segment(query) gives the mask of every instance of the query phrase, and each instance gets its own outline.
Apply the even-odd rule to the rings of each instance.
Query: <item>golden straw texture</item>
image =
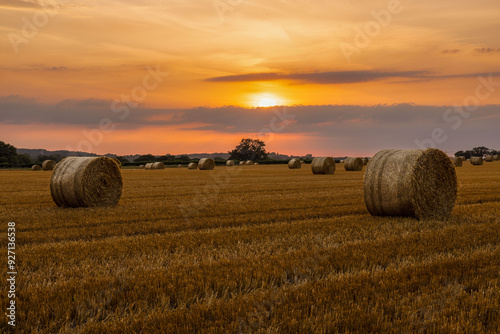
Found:
[[[202,170],[213,170],[215,166],[215,163],[213,159],[209,158],[201,158],[198,164],[199,169]]]
[[[361,171],[363,168],[363,162],[361,158],[351,157],[349,157],[345,159],[344,163],[344,167],[346,171]]]
[[[384,150],[379,152],[371,159],[364,176],[364,196],[365,204],[370,214],[380,216],[407,216],[421,218],[445,218],[449,216],[455,204],[457,193],[457,181],[455,169],[449,157],[442,151],[435,149],[427,149],[423,150]]]
[[[330,157],[315,157],[312,162],[311,165],[312,173],[315,174],[334,174],[336,169],[336,167],[334,159]]]
[[[123,183],[120,169],[113,159],[105,157],[67,157],[60,162],[55,168],[51,178],[50,187],[52,197],[55,203],[61,207],[88,207],[113,206],[117,204],[121,198]]]
[[[51,160],[45,160],[42,164],[42,169],[45,171],[52,171],[55,167],[57,163],[55,161]]]
[[[301,168],[301,164],[299,160],[300,159],[291,159],[288,163],[288,168],[291,169],[299,169]]]

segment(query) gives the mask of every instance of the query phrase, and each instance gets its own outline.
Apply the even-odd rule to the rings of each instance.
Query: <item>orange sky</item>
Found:
[[[475,1],[353,1],[301,0],[279,1],[249,0],[240,1],[148,0],[106,1],[78,0],[24,1],[0,0],[0,32],[4,37],[0,45],[0,139],[18,147],[56,149],[75,147],[86,138],[81,132],[99,128],[100,119],[110,119],[115,127],[90,149],[97,153],[130,154],[134,153],[173,154],[231,150],[243,136],[254,136],[275,117],[271,110],[253,110],[269,115],[252,128],[232,124],[218,119],[217,108],[230,105],[246,107],[276,105],[344,105],[368,107],[376,105],[411,104],[426,106],[445,106],[436,113],[444,114],[447,106],[464,103],[469,96],[477,96],[478,76],[500,82],[500,43],[497,36],[500,26],[500,2],[492,0]],[[327,136],[321,125],[305,126],[303,114],[298,121],[276,133],[267,144],[268,150],[287,154],[370,155],[394,142],[409,149],[418,138],[423,139],[436,125],[431,122],[420,124],[419,132],[408,138],[395,128],[388,127],[366,138],[366,132],[352,127],[365,140],[379,144],[368,147],[344,137]],[[155,110],[189,110],[201,106],[208,108],[215,121],[192,118],[171,125],[165,117],[175,117],[175,112],[147,112]],[[474,114],[463,122],[471,144],[481,131],[481,117]],[[500,89],[492,84],[480,91],[484,94],[489,89],[487,98],[477,99],[481,105],[500,105]],[[99,107],[94,107],[97,122],[80,119],[90,110],[81,108],[82,101],[99,101]],[[454,138],[455,129],[451,129],[447,142],[435,144],[446,150],[464,148]],[[483,144],[500,147],[497,135],[480,137]],[[331,132],[351,127],[351,122],[332,121]],[[153,115],[138,126],[133,120],[141,111]],[[120,107],[127,107],[133,115],[118,120]],[[61,108],[58,118],[40,117],[37,113],[49,114]],[[209,131],[199,127],[201,123],[222,125]],[[388,131],[394,133],[393,138],[382,140]],[[363,120],[364,110],[359,108],[359,118]],[[155,123],[159,118],[165,121],[160,125]],[[491,115],[494,125],[499,120]]]

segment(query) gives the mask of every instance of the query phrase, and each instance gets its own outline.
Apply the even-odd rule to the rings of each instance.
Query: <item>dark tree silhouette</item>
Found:
[[[229,159],[244,160],[262,160],[267,158],[268,154],[265,149],[265,143],[262,141],[249,138],[245,138],[241,140],[240,144],[236,146],[234,150],[227,152],[231,155]]]

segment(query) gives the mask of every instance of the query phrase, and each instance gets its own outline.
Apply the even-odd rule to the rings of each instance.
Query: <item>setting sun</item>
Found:
[[[255,107],[269,107],[283,104],[283,101],[278,97],[274,95],[270,94],[260,94],[252,97],[252,100],[251,105]]]

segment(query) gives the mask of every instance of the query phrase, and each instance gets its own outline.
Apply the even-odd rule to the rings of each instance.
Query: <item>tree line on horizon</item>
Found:
[[[0,140],[0,167],[4,168],[15,167],[29,167],[34,164],[41,164],[46,160],[53,160],[58,162],[66,157],[60,154],[48,155],[40,155],[34,159],[30,156],[26,154],[18,154],[16,147]],[[249,138],[243,138],[239,144],[232,150],[227,152],[230,155],[229,160],[236,160],[243,161],[250,160],[263,163],[283,163],[283,161],[269,158],[268,153],[265,148],[265,143],[261,140]],[[183,164],[200,160],[191,158],[187,155],[181,155],[177,156],[169,154],[158,156],[150,154],[144,154],[131,161],[122,156],[115,157],[125,166],[130,165],[137,165],[152,162],[162,162],[169,165]],[[481,157],[487,155],[495,155],[500,154],[500,151],[481,146],[465,151],[461,150],[456,152],[454,156],[465,156],[468,160],[472,157]],[[219,164],[222,164],[227,160],[221,157],[215,157],[214,161]],[[307,154],[304,160],[309,163],[313,158],[311,154]]]

